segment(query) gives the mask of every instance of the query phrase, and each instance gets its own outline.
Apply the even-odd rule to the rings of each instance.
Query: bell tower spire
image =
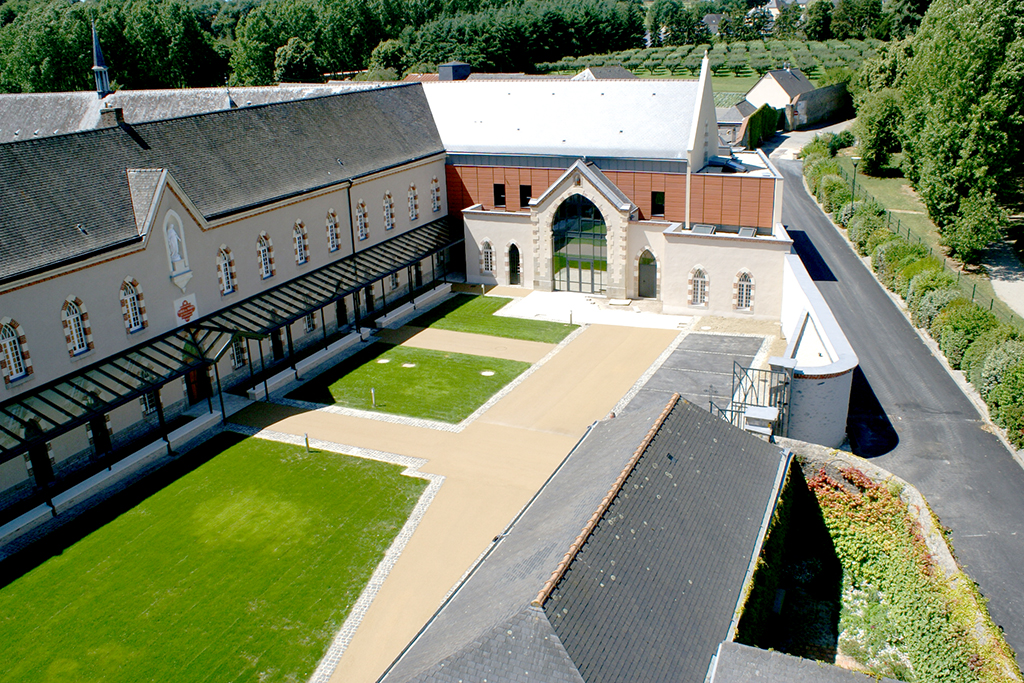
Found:
[[[95,78],[97,95],[101,99],[112,93],[109,80],[108,69],[104,59],[95,26],[95,22],[93,20],[92,24],[93,58],[94,63],[92,69]]]

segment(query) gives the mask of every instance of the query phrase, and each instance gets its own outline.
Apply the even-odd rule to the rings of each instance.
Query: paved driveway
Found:
[[[800,176],[801,162],[778,160],[777,164],[786,179],[782,219],[794,238],[796,248],[859,357],[861,371],[855,379],[848,429],[855,453],[875,459],[878,464],[915,484],[923,493],[942,523],[952,529],[952,541],[957,557],[988,599],[990,613],[1016,651],[1024,653],[1024,471],[1005,447],[987,428],[977,411],[843,239],[804,190]]]

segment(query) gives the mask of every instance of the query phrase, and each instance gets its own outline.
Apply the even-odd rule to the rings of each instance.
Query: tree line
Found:
[[[865,173],[881,174],[901,171],[914,185],[951,254],[970,264],[979,261],[986,247],[1004,233],[1011,213],[1024,211],[1024,147],[1021,134],[1024,118],[1024,19],[1019,0],[934,0],[916,35],[881,47],[876,58],[867,61],[851,83],[858,115],[855,130]],[[892,168],[899,152],[899,171]]]
[[[15,0],[0,4],[0,89],[7,92],[37,92],[91,89],[91,25],[94,21],[116,88],[200,87],[224,84],[261,85],[281,81],[319,81],[326,74],[372,69],[374,77],[395,78],[413,69],[434,70],[439,62],[466,60],[479,70],[534,71],[534,64],[566,55],[614,51],[642,45],[644,30],[644,8],[641,0],[230,0],[87,0],[83,2]]]

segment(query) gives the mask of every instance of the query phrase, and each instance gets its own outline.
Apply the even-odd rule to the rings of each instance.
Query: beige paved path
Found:
[[[264,404],[255,405],[232,418],[236,422],[353,445],[428,459],[421,471],[445,475],[444,484],[362,622],[332,679],[332,683],[369,683],[374,682],[438,607],[444,596],[493,539],[523,507],[594,420],[602,418],[676,336],[676,331],[593,325],[478,420],[456,434]]]
[[[555,348],[555,344],[496,337],[487,335],[413,326],[404,326],[396,330],[381,330],[376,334],[383,342],[431,350],[454,352],[533,363],[537,362]]]

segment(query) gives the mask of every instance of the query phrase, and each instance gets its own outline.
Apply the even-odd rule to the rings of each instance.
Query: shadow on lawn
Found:
[[[375,342],[332,368],[311,379],[289,393],[286,398],[297,400],[329,405],[333,405],[337,402],[331,393],[330,386],[349,373],[363,365],[374,361],[394,346],[381,342]],[[385,403],[379,403],[377,407],[383,407]]]
[[[21,550],[0,561],[0,589],[6,586],[51,558],[61,555],[68,548],[138,505],[152,495],[198,468],[223,451],[246,439],[244,435],[231,432],[222,432],[159,468],[121,485],[106,499],[51,531],[44,525],[37,537]]]

